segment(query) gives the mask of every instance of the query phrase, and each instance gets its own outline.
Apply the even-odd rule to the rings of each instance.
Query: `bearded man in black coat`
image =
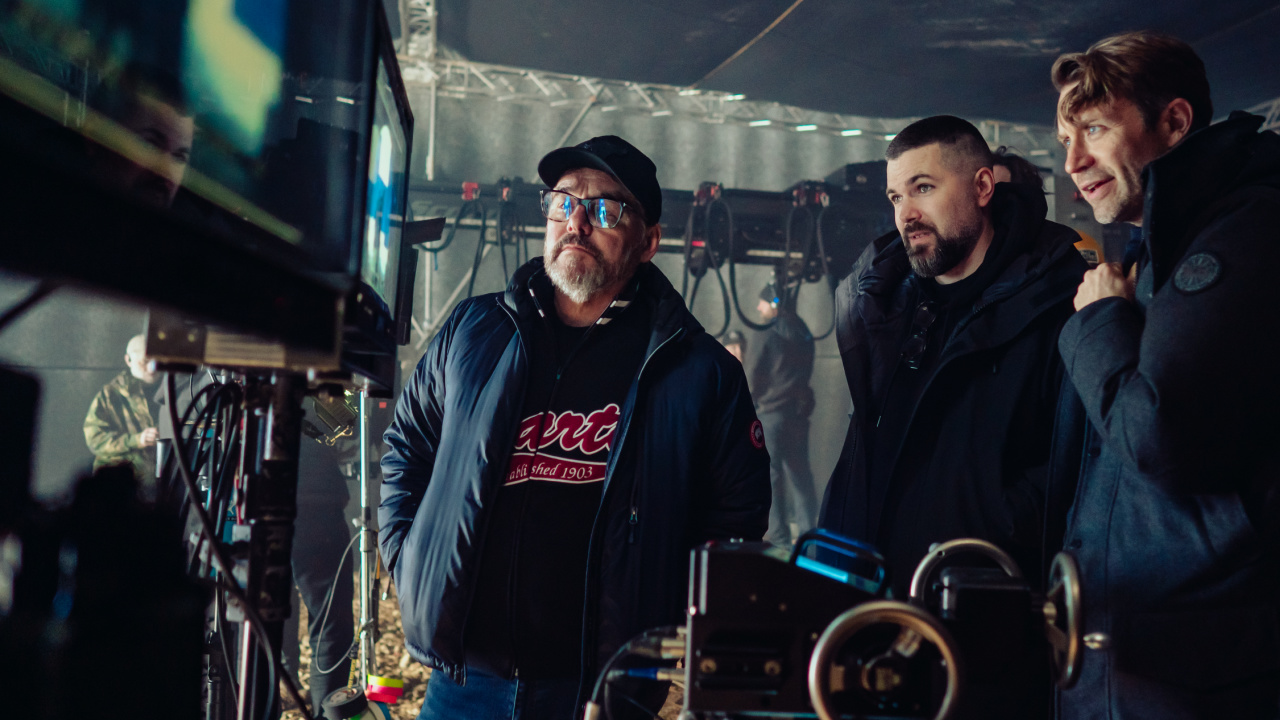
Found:
[[[888,148],[888,200],[893,204],[898,231],[873,242],[838,289],[838,340],[854,407],[846,443],[824,499],[821,526],[874,543],[889,561],[895,596],[905,596],[912,572],[933,544],[965,536],[990,541],[1011,555],[1033,586],[1040,582],[1045,556],[1057,550],[1074,478],[1054,478],[1049,471],[1057,402],[1063,383],[1062,365],[1056,350],[1059,330],[1072,312],[1071,299],[1087,264],[1072,245],[1080,239],[1072,230],[1046,220],[1045,196],[1032,188],[994,181],[990,148],[976,128],[960,118],[941,116],[918,121],[898,134]],[[1011,659],[1006,691],[987,697],[971,692],[971,717],[1045,717],[1050,704],[1048,677],[1042,664]]]

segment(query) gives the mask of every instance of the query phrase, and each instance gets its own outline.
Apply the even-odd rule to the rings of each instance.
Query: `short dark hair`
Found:
[[[951,153],[952,158],[966,160],[965,169],[975,171],[980,167],[992,168],[993,160],[989,145],[978,129],[967,121],[955,116],[941,115],[923,119],[911,124],[896,135],[886,150],[886,160],[894,160],[908,151],[934,144],[938,144]]]
[[[1006,167],[1009,171],[1012,183],[1032,187],[1044,194],[1044,184],[1043,177],[1039,169],[1033,163],[1013,152],[1006,146],[1002,145],[993,152],[994,165]]]
[[[1099,41],[1083,53],[1064,54],[1055,61],[1051,73],[1053,84],[1060,93],[1067,85],[1075,85],[1059,101],[1058,116],[1068,121],[1083,110],[1121,98],[1131,100],[1138,108],[1148,129],[1154,128],[1164,110],[1173,99],[1182,98],[1190,102],[1193,112],[1191,131],[1206,127],[1212,119],[1213,111],[1209,85],[1203,62],[1188,44],[1171,36],[1149,31],[1135,31],[1112,36]]]

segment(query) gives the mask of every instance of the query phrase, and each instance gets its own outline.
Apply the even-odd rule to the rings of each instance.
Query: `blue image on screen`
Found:
[[[374,101],[374,123],[371,131],[366,211],[366,225],[361,278],[389,308],[394,305],[399,261],[399,252],[405,213],[403,205],[407,145],[404,131],[395,104],[385,66],[381,58],[378,62],[378,79]]]

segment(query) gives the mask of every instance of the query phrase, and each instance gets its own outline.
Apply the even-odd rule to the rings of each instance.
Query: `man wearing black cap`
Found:
[[[689,549],[708,539],[763,536],[770,502],[768,456],[741,366],[696,322],[666,278],[648,262],[658,250],[662,198],[653,161],[621,138],[606,136],[548,154],[539,165],[547,227],[544,254],[519,269],[505,293],[471,298],[460,305],[432,341],[399,401],[387,441],[379,519],[382,556],[396,583],[408,651],[434,669],[420,718],[569,719],[580,711],[601,664],[629,638],[646,629],[683,622]]]
[[[772,282],[761,290],[757,310],[768,328],[757,333],[748,347],[744,362],[755,405],[764,428],[767,445],[770,449],[773,499],[766,539],[787,547],[816,523],[818,513],[816,493],[809,458],[809,418],[815,406],[815,398],[810,383],[815,361],[815,341],[806,324],[788,307],[783,296]]]

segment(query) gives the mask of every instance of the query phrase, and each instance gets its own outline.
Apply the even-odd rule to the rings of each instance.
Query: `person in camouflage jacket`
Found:
[[[141,334],[129,340],[125,357],[127,368],[104,386],[91,403],[83,425],[86,443],[95,457],[93,469],[113,464],[132,464],[138,478],[145,483],[155,479],[157,429],[149,398],[157,378],[155,373],[148,370],[145,355],[145,339]]]

